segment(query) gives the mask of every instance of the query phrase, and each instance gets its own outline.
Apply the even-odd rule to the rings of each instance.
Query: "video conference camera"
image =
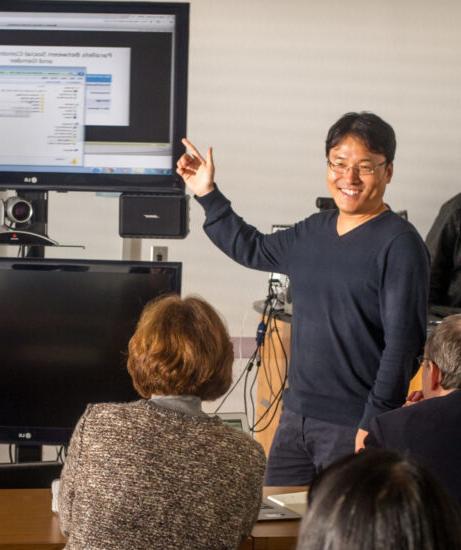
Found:
[[[4,201],[0,199],[0,226],[14,226],[17,224],[25,224],[29,222],[33,215],[33,206],[29,201],[23,198],[15,196],[16,197],[10,197]]]
[[[46,224],[42,231],[36,218],[40,216],[40,204],[37,208],[37,202],[20,196],[14,196],[4,199],[0,199],[0,245],[39,246],[57,245],[58,243],[46,235]]]

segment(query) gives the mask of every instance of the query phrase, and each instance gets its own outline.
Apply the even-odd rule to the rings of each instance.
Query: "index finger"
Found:
[[[206,164],[206,162],[204,158],[200,153],[196,147],[186,138],[182,138],[182,142],[186,147],[186,148],[191,150],[195,156],[199,159],[202,164]]]

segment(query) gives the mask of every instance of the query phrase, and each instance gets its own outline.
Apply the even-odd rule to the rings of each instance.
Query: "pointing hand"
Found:
[[[181,176],[188,187],[194,194],[200,197],[205,195],[214,189],[214,175],[215,171],[211,146],[207,151],[206,158],[203,157],[195,146],[185,138],[181,142],[186,146],[187,152],[181,156],[177,163],[177,174]]]

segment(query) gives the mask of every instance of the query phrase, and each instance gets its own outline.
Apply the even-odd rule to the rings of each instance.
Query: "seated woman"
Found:
[[[390,451],[372,449],[345,458],[327,468],[314,482],[309,493],[308,511],[302,523],[297,550],[444,550],[461,548],[461,515],[458,507],[424,468],[415,462]]]
[[[201,411],[201,400],[215,400],[228,390],[232,378],[233,348],[228,334],[217,312],[201,298],[170,296],[149,304],[145,307],[129,345],[128,369],[141,400],[128,403],[105,403],[89,405],[75,429],[61,477],[59,508],[61,529],[68,537],[68,549],[215,549],[237,548],[243,537],[249,535],[259,512],[265,459],[262,449],[250,436],[227,426],[216,416],[209,416]]]

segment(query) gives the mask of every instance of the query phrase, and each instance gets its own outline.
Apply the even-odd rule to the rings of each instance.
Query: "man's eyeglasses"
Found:
[[[421,366],[426,362],[429,361],[431,361],[431,359],[423,355],[417,357],[418,365]]]
[[[350,166],[342,162],[333,162],[327,159],[327,164],[330,169],[337,174],[341,175],[345,175],[349,169],[357,171],[361,177],[362,176],[373,175],[379,167],[380,167],[388,163],[385,161],[375,165],[371,164],[361,164]]]

